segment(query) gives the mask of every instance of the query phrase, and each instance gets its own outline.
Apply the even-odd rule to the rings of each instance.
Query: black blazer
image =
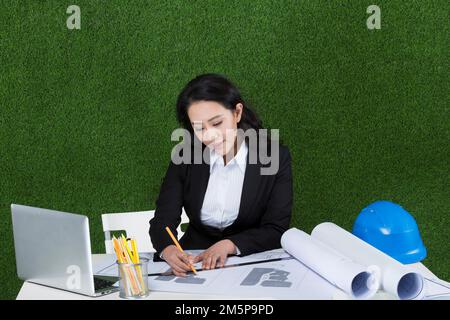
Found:
[[[209,164],[202,160],[202,164],[183,164],[175,165],[171,160],[160,189],[160,193],[156,201],[155,217],[150,220],[149,234],[154,247],[157,252],[154,256],[154,261],[160,261],[159,255],[164,248],[173,243],[165,229],[167,225],[177,237],[176,229],[181,221],[181,214],[183,206],[190,221],[186,231],[179,241],[182,249],[206,249],[221,239],[229,239],[239,248],[242,256],[281,247],[280,240],[282,235],[289,227],[292,212],[293,196],[291,158],[288,148],[279,144],[279,168],[277,174],[271,175],[261,175],[260,167],[270,167],[271,164],[262,164],[259,158],[256,164],[249,164],[250,147],[247,157],[247,165],[244,177],[239,213],[233,224],[222,230],[205,225],[200,221],[200,212],[206,191],[209,178]],[[271,154],[270,145],[267,154]],[[202,145],[204,151],[206,146]]]

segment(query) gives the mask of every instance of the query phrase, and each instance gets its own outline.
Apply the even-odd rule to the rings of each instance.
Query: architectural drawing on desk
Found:
[[[272,268],[254,267],[243,280],[240,284],[240,286],[257,286],[258,284],[263,287],[285,287],[283,288],[291,287],[292,283],[293,282],[287,281],[289,276],[290,272],[276,268]]]
[[[190,284],[194,284],[201,285],[207,280],[204,278],[198,277],[192,274],[189,274],[185,277],[178,277],[174,275],[164,276],[157,276],[154,280],[161,281],[167,281],[167,282],[171,281],[175,279],[175,281],[173,281],[177,283]]]

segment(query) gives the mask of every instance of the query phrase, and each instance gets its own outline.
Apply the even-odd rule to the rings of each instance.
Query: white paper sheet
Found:
[[[331,299],[337,288],[293,258],[288,260],[284,260],[230,268],[201,271],[196,275],[191,274],[184,278],[172,276],[162,276],[149,278],[149,284],[150,290],[225,295],[237,294],[243,297],[289,299]]]
[[[225,265],[230,265],[239,263],[243,263],[259,261],[273,259],[291,257],[282,248],[273,250],[257,253],[243,257],[231,256],[226,261]],[[102,264],[98,264],[93,267],[94,273],[95,275],[118,276],[118,268],[116,264],[116,255],[110,255],[109,259],[105,259]],[[157,273],[167,272],[171,267],[164,261],[158,262],[153,262],[153,253],[141,253],[138,255],[142,258],[146,258],[149,260],[148,269],[148,274]],[[197,255],[204,250],[185,250],[186,253],[193,255]],[[202,264],[201,262],[194,264],[195,269],[200,269]]]
[[[379,285],[379,279],[377,275],[370,272],[366,266],[356,263],[343,255],[302,231],[295,228],[291,228],[283,234],[281,241],[282,247],[298,260],[344,291],[353,298],[358,299],[369,299],[377,292]]]
[[[372,246],[358,238],[349,232],[332,223],[327,222],[318,225],[314,228],[311,234],[312,237],[319,240],[354,261],[367,266],[375,265],[379,267],[372,270],[379,273],[381,277],[381,285],[383,290],[401,299],[422,299],[425,294],[423,278],[421,274],[411,269]]]
[[[159,291],[178,292],[220,295],[228,296],[237,294],[242,297],[257,298],[298,299],[332,299],[338,289],[319,275],[294,259],[281,248],[243,257],[230,257],[225,265],[279,258],[288,258],[288,260],[261,263],[257,264],[210,270],[200,271],[196,275],[190,274],[186,277],[164,276],[157,276],[149,277],[149,290]],[[114,257],[111,257],[111,266],[107,268],[108,262],[103,263],[103,266],[94,266],[95,274],[116,276],[117,272]],[[169,265],[164,262],[152,262],[152,253],[140,255],[150,258],[149,273],[162,272],[169,270]],[[194,267],[200,269],[201,262]],[[195,254],[200,251],[186,251]]]
[[[425,278],[426,289],[425,292],[424,300],[450,300],[450,283],[444,281],[439,279],[431,278]]]

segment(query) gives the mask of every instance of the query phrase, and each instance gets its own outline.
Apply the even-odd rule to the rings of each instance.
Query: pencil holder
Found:
[[[148,264],[149,260],[145,258],[141,258],[139,263],[134,264],[132,263],[123,263],[117,262],[118,266],[119,278],[120,278],[119,283],[120,290],[119,297],[127,299],[141,299],[146,297],[149,295],[148,280]]]

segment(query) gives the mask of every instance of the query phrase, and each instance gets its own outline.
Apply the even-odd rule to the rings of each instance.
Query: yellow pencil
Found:
[[[125,253],[129,259],[129,262],[127,263],[133,263],[132,254],[130,248],[128,246],[127,241],[124,235],[122,234],[121,236],[122,244],[125,250]]]
[[[169,228],[169,227],[166,226],[166,230],[169,234],[177,248],[178,248],[180,252],[184,253],[184,252],[179,243]],[[196,274],[197,272],[193,265],[190,265],[192,271]]]
[[[140,258],[138,252],[136,241],[135,239],[132,239],[130,240],[132,249],[134,263],[137,264],[141,263],[140,262]],[[141,270],[140,266],[137,266],[137,271],[139,280],[142,286],[143,289],[144,287],[144,282],[142,274],[142,270]]]
[[[135,263],[140,263],[140,260],[137,248],[136,240],[132,239],[134,240],[131,240],[131,244],[133,253],[133,256],[135,260]]]

